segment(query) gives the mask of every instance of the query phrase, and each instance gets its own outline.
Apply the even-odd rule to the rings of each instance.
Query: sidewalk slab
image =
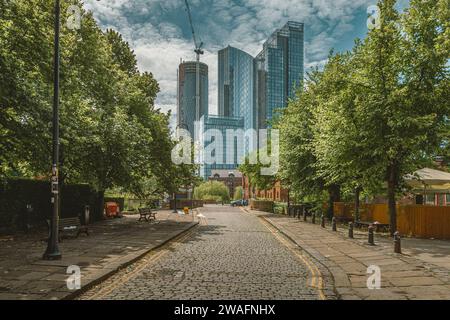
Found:
[[[393,252],[393,245],[391,239],[375,234],[375,246],[367,245],[367,235],[355,229],[355,239],[348,239],[347,230],[341,227],[337,232],[331,231],[331,227],[321,228],[320,225],[302,221],[292,217],[245,209],[248,213],[256,215],[264,219],[293,241],[314,259],[316,263],[322,265],[332,274],[335,288],[341,299],[348,300],[362,299],[385,300],[419,299],[434,300],[450,299],[450,285],[449,281],[450,267],[450,241],[440,241],[438,248],[434,249],[427,240],[415,239],[403,250],[403,254],[397,254]],[[381,271],[381,289],[371,289],[367,288],[368,272],[368,267],[373,265],[378,266]],[[422,252],[418,257],[413,253]],[[425,248],[428,255],[422,254]],[[433,259],[436,255],[440,259]],[[433,257],[427,260],[427,256]],[[414,243],[416,247],[410,245]]]
[[[157,222],[138,222],[139,215],[125,216],[121,219],[105,220],[90,225],[90,236],[81,235],[77,238],[68,238],[59,243],[59,247],[62,254],[62,260],[50,261],[41,260],[46,247],[45,236],[45,230],[28,235],[19,234],[9,237],[0,243],[0,300],[37,300],[68,299],[88,288],[151,251],[198,224],[191,215],[187,216],[172,213],[167,210],[157,212]],[[67,288],[66,281],[69,276],[66,272],[69,265],[78,265],[81,270],[81,289],[72,291]]]

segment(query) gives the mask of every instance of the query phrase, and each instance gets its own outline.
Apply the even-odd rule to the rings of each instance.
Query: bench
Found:
[[[390,225],[388,224],[377,223],[368,221],[355,221],[354,223],[355,227],[368,227],[371,225],[374,227],[376,232],[379,232],[380,230],[389,231]]]
[[[155,220],[156,220],[156,212],[154,212],[150,209],[152,208],[146,207],[148,208],[140,208],[138,209],[140,216],[139,220],[137,221],[142,221],[142,219],[143,219],[148,222],[148,221]]]
[[[82,225],[79,217],[73,217],[71,218],[63,218],[59,220],[59,224],[58,228],[59,234],[59,241],[62,241],[63,237],[64,237],[68,234],[75,235],[73,236],[78,237],[80,233],[85,233],[88,237],[89,235],[88,225]],[[50,238],[51,224],[51,220],[47,219],[47,222],[49,230],[49,236]]]

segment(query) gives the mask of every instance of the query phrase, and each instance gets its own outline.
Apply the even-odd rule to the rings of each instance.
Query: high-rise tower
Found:
[[[294,96],[296,88],[303,83],[304,71],[304,23],[289,21],[282,28],[275,31],[263,45],[263,50],[259,53],[255,59],[255,72],[256,104],[258,112],[258,127],[263,128],[267,126],[267,122],[273,118],[276,109],[285,107],[289,98]]]
[[[182,128],[187,129],[190,133],[192,138],[194,138],[194,124],[196,116],[196,66],[197,62],[193,61],[180,63],[178,70],[178,90],[177,123],[178,128]],[[205,64],[200,62],[200,103],[199,118],[208,114],[208,66]]]

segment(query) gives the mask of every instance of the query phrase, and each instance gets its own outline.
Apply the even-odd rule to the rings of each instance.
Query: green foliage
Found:
[[[201,184],[195,189],[194,194],[194,198],[200,200],[210,200],[221,201],[226,202],[230,200],[229,191],[225,184],[221,182],[217,181],[208,181]]]
[[[411,0],[409,8],[403,13],[396,12],[394,0],[384,0],[378,2],[381,12],[381,28],[371,30],[363,41],[357,40],[352,51],[339,54],[331,53],[328,62],[322,71],[314,70],[309,74],[304,87],[288,105],[275,125],[280,131],[280,176],[290,186],[292,194],[304,199],[311,197],[319,199],[323,191],[341,185],[347,197],[350,190],[362,188],[364,194],[374,195],[387,190],[393,227],[395,232],[395,195],[403,186],[402,177],[429,162],[432,157],[438,154],[448,156],[449,126],[448,122],[450,90],[448,62],[450,49],[449,30],[450,12],[448,0],[427,1]]]
[[[236,186],[233,197],[234,200],[238,200],[243,199],[243,190],[242,186],[238,186],[237,188]]]
[[[265,149],[255,151],[251,154],[246,157],[244,162],[239,167],[239,171],[246,175],[249,179],[250,184],[254,187],[258,188],[260,190],[264,190],[272,187],[276,180],[276,176],[270,175],[261,175],[261,168],[268,167],[260,162],[259,155],[262,152],[266,153]],[[255,158],[257,159],[256,163],[250,163],[250,158]]]
[[[102,31],[97,25],[90,12],[82,12],[81,29],[69,30],[66,26],[68,6],[72,4],[82,7],[82,0],[61,1],[61,86],[60,123],[61,181],[68,183],[88,183],[96,189],[102,191],[111,188],[117,188],[140,197],[147,197],[173,191],[192,176],[191,168],[177,168],[172,164],[171,157],[172,142],[169,126],[170,115],[164,114],[154,108],[154,103],[159,87],[152,74],[138,72],[135,54],[119,33],[112,30]],[[53,2],[40,0],[20,1],[0,0],[0,177],[49,177],[52,143],[53,49],[53,29],[54,13]]]

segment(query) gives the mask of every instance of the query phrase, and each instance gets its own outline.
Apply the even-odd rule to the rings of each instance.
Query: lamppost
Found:
[[[55,22],[54,29],[55,33],[54,38],[54,85],[53,108],[53,146],[51,187],[53,208],[49,238],[47,244],[47,248],[43,256],[43,260],[57,260],[62,258],[58,245],[58,234],[59,214],[60,210],[59,205],[59,183],[58,179],[59,163],[59,77],[60,55],[59,41],[60,31],[60,0],[55,0]]]

